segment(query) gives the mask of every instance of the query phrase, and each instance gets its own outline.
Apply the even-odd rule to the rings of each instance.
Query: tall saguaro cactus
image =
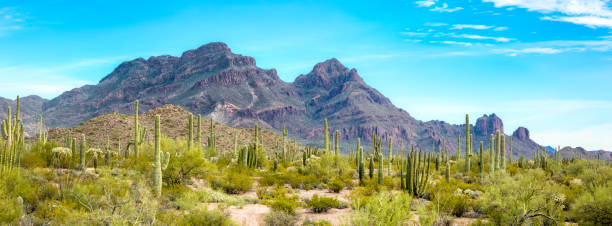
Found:
[[[495,166],[494,168],[495,163],[494,148],[494,136],[492,133],[490,136],[490,145],[489,152],[490,156],[489,167],[489,173],[493,173],[495,170]]]
[[[146,129],[141,129],[139,123],[139,112],[138,108],[139,102],[140,101],[136,100],[134,106],[134,138],[128,144],[126,148],[126,152],[130,152],[129,151],[130,144],[134,146],[134,154],[135,158],[139,158],[139,148],[143,141],[146,136]],[[129,156],[129,153],[126,153],[126,157]]]
[[[209,135],[207,140],[208,144],[208,148],[210,153],[216,153],[216,136],[214,130],[215,125],[211,117],[209,129]]]
[[[392,137],[389,137],[388,144],[389,142],[388,163],[388,176],[391,176],[392,170],[393,151],[392,148]]]
[[[189,151],[192,147],[193,141],[193,114],[190,113],[188,117],[188,136],[187,143],[188,149]]]
[[[160,143],[161,139],[160,124],[160,116],[156,114],[155,119],[155,131],[154,136],[155,134],[154,149],[154,158],[152,178],[153,183],[153,190],[156,197],[160,197],[162,192],[162,170],[166,169],[168,165],[170,156],[169,152],[162,152]]]
[[[512,164],[512,136],[510,136],[509,139],[509,163]]]
[[[331,151],[330,150],[329,134],[328,127],[328,122],[326,117],[324,120],[324,150],[327,152]]]
[[[84,170],[86,166],[85,165],[85,159],[86,145],[85,134],[81,134],[81,138],[79,154],[79,168],[80,170]]]
[[[502,171],[505,171],[506,167],[505,156],[505,135],[502,134],[501,136],[501,140],[500,161],[500,167]]]
[[[334,151],[336,158],[339,154],[339,142],[338,144],[339,140],[338,141],[339,137],[339,132],[336,130],[334,134]]]
[[[466,137],[465,146],[466,144],[465,151],[465,167],[466,173],[469,172],[470,172],[471,164],[471,154],[472,156],[471,149],[471,137],[469,125],[469,116],[470,115],[466,114]]]
[[[483,148],[483,143],[481,140],[479,150],[479,171],[481,178],[484,174],[484,165]]]
[[[500,132],[498,129],[496,132],[496,143],[495,160],[495,165],[494,163],[495,170],[501,169],[500,168],[500,161],[501,143],[501,139]]]
[[[378,167],[378,184],[382,184],[383,182],[383,156],[381,152],[379,155],[379,157],[380,161]]]
[[[200,114],[198,114],[197,119],[197,123],[196,128],[197,126],[196,137],[196,144],[199,151],[202,144],[202,134],[201,130],[202,124],[202,118]]]

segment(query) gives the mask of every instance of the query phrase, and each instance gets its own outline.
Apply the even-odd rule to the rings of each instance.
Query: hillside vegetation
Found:
[[[445,144],[428,152],[413,146],[394,146],[392,140],[384,140],[376,130],[371,134],[372,146],[364,147],[358,142],[342,154],[338,132],[328,130],[327,119],[321,122],[324,147],[318,148],[298,145],[288,141],[286,131],[279,135],[261,130],[257,125],[250,129],[234,129],[217,123],[210,129],[210,121],[201,120],[178,107],[164,106],[140,115],[105,114],[70,129],[59,129],[46,132],[41,126],[39,136],[26,139],[17,108],[15,112],[8,110],[8,116],[2,123],[2,137],[0,144],[0,223],[12,225],[449,225],[555,225],[569,223],[584,225],[612,225],[612,166],[608,160],[586,158],[578,154],[568,157],[537,150],[535,156],[512,158],[512,142],[498,132],[490,137],[488,148],[482,143],[472,143],[472,132],[468,125],[458,147],[464,147],[460,153],[449,152]]]

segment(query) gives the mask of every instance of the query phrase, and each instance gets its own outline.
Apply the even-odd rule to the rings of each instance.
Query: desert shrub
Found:
[[[307,207],[311,209],[314,213],[318,213],[327,212],[329,209],[334,208],[339,208],[340,204],[338,200],[334,198],[322,196],[318,196],[317,194],[314,194],[311,199],[306,201],[306,203]]]
[[[405,193],[393,193],[386,191],[382,191],[370,196],[360,196],[362,195],[353,196],[352,203],[353,209],[355,209],[351,220],[353,225],[401,225],[409,220],[412,216],[410,203],[412,199],[411,196]]]
[[[40,194],[40,199],[43,200],[51,199],[55,199],[59,197],[59,192],[57,188],[52,184],[48,183],[44,184],[46,185],[41,186],[39,190]]]
[[[549,217],[558,221],[562,220],[563,198],[562,192],[558,185],[546,179],[544,172],[539,170],[530,170],[523,174],[518,174],[512,177],[499,174],[492,178],[485,187],[485,191],[480,201],[483,208],[492,221],[497,224],[506,225],[534,224],[551,221]]]
[[[259,201],[247,196],[244,197],[228,195],[220,191],[217,191],[207,187],[194,191],[185,192],[181,196],[177,198],[175,202],[180,209],[184,209],[188,210],[196,207],[202,203],[222,203],[227,205],[240,206],[247,204],[256,203]]]
[[[293,225],[297,222],[297,218],[295,215],[282,211],[271,211],[271,212],[267,214],[264,218],[264,222],[266,226],[286,226]]]
[[[608,182],[607,186],[600,186],[595,188],[593,192],[586,192],[580,195],[576,201],[572,209],[573,217],[582,225],[612,225],[612,183]]]
[[[340,178],[337,177],[335,178],[329,182],[327,184],[328,189],[329,189],[333,192],[338,193],[344,188],[345,184]]]
[[[18,198],[13,198],[7,197],[3,193],[1,198],[0,196],[0,220],[3,224],[7,224],[18,225],[19,219],[23,214],[23,209],[19,207],[19,203]]]
[[[188,180],[195,176],[204,174],[207,170],[207,164],[200,151],[194,150],[190,150],[178,154],[172,155],[169,161],[168,166],[164,171],[163,175],[163,179],[169,186],[183,184]]]
[[[289,214],[295,215],[295,210],[300,204],[299,198],[294,195],[288,197],[287,192],[283,187],[277,187],[273,193],[267,199],[262,202],[267,205],[271,208],[276,211],[282,211]]]
[[[224,178],[215,177],[212,179],[211,184],[215,189],[221,189],[228,194],[240,194],[245,192],[251,189],[253,182],[250,176],[240,172],[236,170],[231,170]]]
[[[234,225],[234,223],[230,220],[228,216],[217,210],[213,210],[211,211],[203,209],[197,209],[192,211],[185,215],[184,220],[181,225],[192,225],[215,226],[223,226]]]

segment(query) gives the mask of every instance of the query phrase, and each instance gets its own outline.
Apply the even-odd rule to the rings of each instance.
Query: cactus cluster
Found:
[[[408,193],[417,197],[423,197],[426,186],[427,186],[430,173],[430,166],[432,157],[431,153],[423,153],[421,150],[417,151],[412,148],[408,155],[406,165],[406,174],[405,179],[403,178],[405,186],[403,187]]]
[[[25,147],[24,142],[25,137],[23,125],[19,117],[19,112],[20,104],[19,97],[17,97],[17,105],[15,115],[13,119],[12,112],[9,106],[8,111],[7,118],[1,122],[1,128],[2,138],[6,141],[4,149],[2,149],[2,154],[0,157],[0,164],[2,165],[1,174],[7,170],[9,171],[16,167],[19,167],[20,162],[19,161],[21,153]]]

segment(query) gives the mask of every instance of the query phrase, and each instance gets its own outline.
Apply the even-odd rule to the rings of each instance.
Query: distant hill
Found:
[[[368,150],[372,132],[378,127],[387,148],[386,140],[392,137],[396,151],[401,140],[406,148],[413,145],[428,151],[441,146],[443,139],[450,152],[456,152],[457,138],[461,137],[461,148],[465,150],[465,125],[455,125],[440,121],[422,121],[415,119],[407,112],[393,105],[389,99],[365,83],[356,70],[347,68],[336,59],[330,59],[315,65],[310,73],[300,75],[291,83],[281,81],[275,69],[260,69],[253,58],[232,53],[225,43],[214,42],[185,52],[179,57],[164,55],[146,59],[140,58],[122,63],[96,85],[88,85],[68,91],[57,97],[43,103],[41,111],[45,116],[46,125],[50,127],[71,127],[95,117],[114,112],[131,114],[133,101],[140,100],[140,113],[168,104],[180,106],[195,114],[201,114],[207,118],[233,127],[248,128],[257,123],[263,128],[278,132],[285,124],[290,136],[306,144],[322,146],[323,140],[323,119],[328,118],[330,133],[338,130],[344,152],[353,147],[358,137]],[[470,122],[470,130],[474,135],[474,152],[478,147],[478,143],[482,141],[487,149],[489,145],[489,135],[498,130],[504,132],[503,121],[494,114],[482,116]],[[533,156],[534,150],[545,148],[530,139],[528,128],[519,127],[510,135],[506,133],[507,149],[511,137],[514,156]]]
[[[49,131],[49,139],[54,140],[62,144],[69,133],[78,140],[80,139],[80,134],[85,134],[87,142],[90,146],[102,148],[106,146],[107,136],[110,140],[114,150],[116,148],[117,142],[121,142],[122,150],[127,146],[128,139],[132,139],[134,132],[133,128],[134,116],[132,115],[116,113],[110,113],[101,115],[80,124],[72,128],[54,128]],[[187,139],[188,133],[188,118],[189,112],[184,109],[177,106],[170,105],[166,105],[150,110],[139,116],[140,125],[148,131],[145,141],[153,142],[154,115],[160,115],[161,121],[160,123],[162,135],[172,138]],[[216,143],[217,150],[233,150],[234,146],[234,134],[237,133],[238,145],[241,147],[252,142],[254,134],[254,129],[250,128],[240,129],[232,128],[226,125],[214,122],[214,131],[217,138]],[[276,149],[276,143],[282,143],[282,137],[270,131],[262,130],[262,136],[264,140],[264,148],[271,150]],[[209,134],[210,121],[202,119],[202,145],[207,146],[207,138]],[[196,136],[195,134],[196,119],[194,116],[194,140]]]

